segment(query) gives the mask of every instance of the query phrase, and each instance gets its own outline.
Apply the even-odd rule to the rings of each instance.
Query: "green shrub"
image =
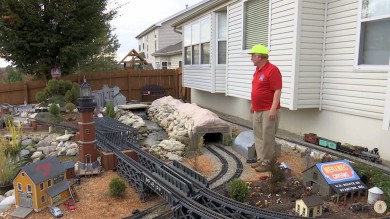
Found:
[[[49,111],[52,115],[57,116],[58,115],[60,110],[58,106],[56,105],[58,104],[51,104],[50,109],[49,107]]]
[[[106,115],[112,118],[116,117],[115,116],[114,105],[112,101],[110,101],[107,103],[106,110]]]
[[[65,105],[66,102],[64,96],[60,95],[54,95],[50,97],[47,102],[48,102],[49,105],[49,103],[56,104],[60,105],[60,107],[66,106]]]
[[[124,181],[117,177],[113,179],[112,180],[109,184],[110,195],[116,197],[123,197],[125,193],[126,185]]]
[[[8,114],[9,115],[5,115],[4,119],[5,125],[13,123],[14,119],[14,117],[13,116]]]
[[[229,194],[231,198],[235,200],[240,202],[244,202],[248,197],[249,195],[249,189],[247,185],[241,179],[235,178],[237,179],[233,179],[229,184]]]
[[[54,95],[59,94],[60,87],[59,89],[60,84],[58,80],[50,80],[47,84],[46,88],[45,89],[47,93],[51,96]]]
[[[75,104],[74,104],[70,102],[65,105],[65,109],[71,112],[76,108]]]
[[[45,91],[40,91],[36,93],[35,98],[37,101],[38,102],[42,102],[46,100],[46,96],[47,96]]]

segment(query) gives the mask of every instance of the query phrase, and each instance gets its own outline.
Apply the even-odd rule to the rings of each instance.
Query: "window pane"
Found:
[[[218,44],[218,64],[226,64],[226,41],[219,41]]]
[[[202,44],[201,45],[201,64],[210,64],[210,43],[204,43]]]
[[[362,3],[362,18],[369,18],[377,16],[388,15],[390,15],[390,1],[388,0],[363,0]]]
[[[253,45],[258,44],[262,44],[268,47],[268,35],[269,13],[269,0],[249,0],[244,3],[244,27],[243,31],[244,35],[243,44],[243,49],[250,49]]]
[[[390,47],[390,19],[381,20],[362,23],[361,34],[361,42],[359,57],[359,64],[380,65],[389,65]]]
[[[196,23],[192,25],[191,34],[191,43],[194,44],[198,44],[200,41],[200,23]]]
[[[193,45],[192,48],[192,64],[199,64],[199,45]]]
[[[192,47],[185,47],[184,50],[185,59],[184,64],[186,65],[190,65],[191,63],[191,53],[190,48]]]
[[[184,27],[184,46],[187,46],[191,44],[191,27],[192,26],[188,25]]]
[[[209,17],[208,19],[202,20],[201,23],[201,42],[209,42],[210,40],[211,28],[210,24],[211,22]]]
[[[222,14],[218,14],[218,39],[227,39],[227,17],[226,13]]]

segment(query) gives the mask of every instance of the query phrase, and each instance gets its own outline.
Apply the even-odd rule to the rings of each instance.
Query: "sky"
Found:
[[[150,26],[185,9],[187,4],[190,7],[197,3],[201,2],[203,0],[115,0],[120,5],[125,5],[118,10],[118,14],[116,18],[112,20],[111,24],[113,28],[115,28],[114,32],[117,36],[118,40],[121,45],[117,52],[117,60],[121,61],[132,48],[138,50],[138,43],[135,37]],[[0,67],[4,67],[10,64],[1,59],[0,60]]]

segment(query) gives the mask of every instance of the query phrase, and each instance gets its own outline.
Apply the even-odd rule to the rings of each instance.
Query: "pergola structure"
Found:
[[[128,68],[133,69],[137,68],[144,69],[153,69],[153,67],[150,63],[149,64],[145,58],[145,54],[143,52],[139,53],[134,49],[132,49],[120,62],[121,65],[123,63],[125,69]],[[130,60],[126,60],[129,58],[130,56]]]

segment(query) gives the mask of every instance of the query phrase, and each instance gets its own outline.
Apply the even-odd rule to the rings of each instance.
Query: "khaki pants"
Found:
[[[276,144],[275,139],[275,135],[278,129],[280,117],[280,110],[277,110],[277,114],[274,120],[269,120],[269,111],[261,111],[253,113],[253,128],[255,143],[255,147],[258,161],[270,162],[275,155],[275,146]]]

